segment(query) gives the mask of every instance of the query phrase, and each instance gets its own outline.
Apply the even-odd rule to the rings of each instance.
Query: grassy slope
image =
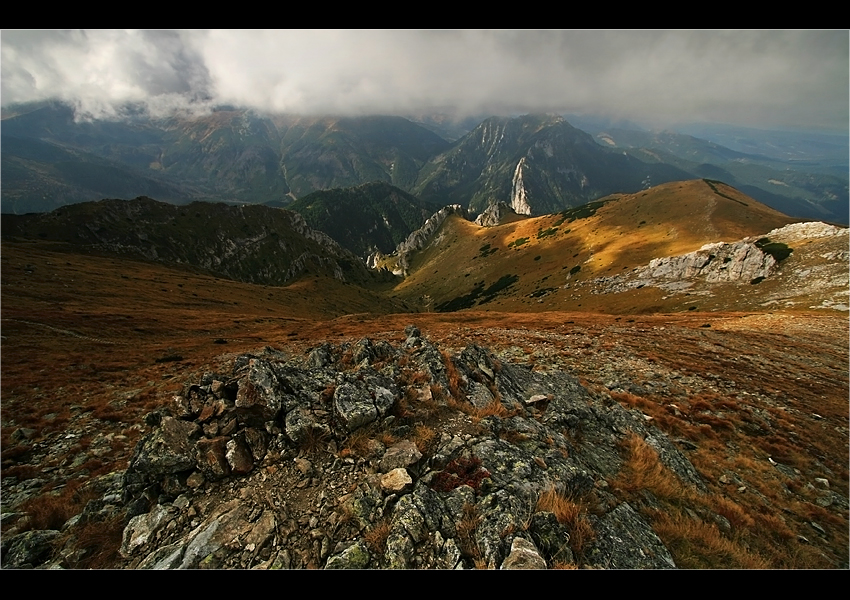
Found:
[[[772,229],[796,221],[722,184],[711,186],[701,179],[662,185],[636,194],[611,196],[593,215],[573,220],[563,218],[566,213],[518,220],[491,228],[482,228],[456,217],[448,219],[438,235],[439,240],[413,259],[410,277],[397,286],[396,294],[411,304],[426,305],[423,296],[431,297],[431,307],[467,293],[482,281],[487,287],[508,274],[518,275],[519,281],[481,308],[492,310],[524,311],[559,310],[592,310],[598,312],[630,312],[675,310],[674,299],[662,300],[663,290],[643,289],[608,297],[582,295],[560,288],[568,281],[614,275],[649,262],[652,258],[677,255],[693,251],[710,242],[735,241],[746,236],[761,235]],[[580,270],[567,278],[577,266]]]

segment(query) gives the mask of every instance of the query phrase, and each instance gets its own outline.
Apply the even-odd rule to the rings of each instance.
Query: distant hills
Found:
[[[842,172],[829,160],[819,162],[812,160],[807,164],[799,160],[791,162],[762,155],[739,152],[705,140],[672,132],[655,133],[616,129],[612,129],[596,135],[600,142],[615,148],[626,148],[629,154],[645,162],[673,165],[695,176],[722,180],[764,203],[783,212],[803,217],[848,222],[848,193],[847,178],[835,175]]]
[[[300,215],[290,211],[258,205],[230,206],[220,203],[195,202],[184,206],[178,206],[142,197],[132,200],[106,200],[69,205],[46,214],[4,215],[1,223],[3,241],[28,240],[50,241],[71,252],[116,255],[177,266],[242,282],[269,285],[289,284],[304,276],[319,276],[367,287],[386,277],[367,269],[364,262],[340,246],[325,234],[311,229]]]
[[[313,192],[288,205],[288,209],[300,213],[313,228],[325,232],[344,247],[363,258],[376,251],[389,254],[413,231],[421,227],[424,221],[441,207],[437,205],[431,205],[398,188],[384,182],[373,182],[354,187]]]
[[[399,116],[315,117],[292,115],[263,115],[250,110],[226,108],[201,117],[154,120],[139,118],[116,122],[75,122],[72,109],[60,104],[48,103],[5,110],[2,122],[2,212],[7,213],[44,212],[66,204],[111,197],[148,196],[180,205],[196,200],[285,206],[317,191],[350,188],[380,180],[418,198],[427,206],[459,203],[474,212],[482,212],[491,202],[504,201],[520,213],[539,215],[567,209],[613,193],[634,193],[662,183],[699,177],[723,181],[790,215],[846,223],[848,219],[848,184],[830,160],[803,162],[798,152],[791,160],[744,153],[691,136],[612,128],[592,136],[570,125],[561,116],[537,115],[487,118],[451,143],[433,131],[455,138],[472,122],[458,123],[420,115],[421,125]]]

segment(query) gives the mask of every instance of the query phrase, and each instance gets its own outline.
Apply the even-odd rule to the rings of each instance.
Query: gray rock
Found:
[[[378,411],[368,391],[363,387],[359,387],[353,384],[345,383],[336,388],[333,399],[334,411],[346,431],[351,432],[360,427],[376,420],[378,416]]]
[[[197,456],[195,444],[195,439],[201,435],[201,428],[193,422],[181,421],[168,417],[164,417],[160,428],[148,435],[139,446],[132,460],[128,470],[146,473],[154,477],[190,470],[195,467]]]
[[[515,537],[512,543],[510,553],[502,564],[500,568],[504,570],[515,570],[546,569],[546,562],[541,556],[535,545],[531,542],[521,537]]]
[[[406,468],[417,463],[422,457],[421,453],[414,442],[410,440],[403,440],[388,448],[380,463],[380,470],[385,473],[401,467]]]
[[[665,569],[676,568],[675,562],[667,549],[645,520],[627,503],[622,503],[613,510],[597,520],[594,525],[596,536],[586,553],[587,562],[595,567],[610,569]]]
[[[506,216],[517,214],[507,203],[500,201],[498,202],[491,202],[488,206],[475,220],[476,224],[483,227],[492,227],[500,224]]]
[[[325,569],[364,569],[368,567],[370,559],[370,553],[363,542],[356,542],[338,554],[331,556],[326,563]]]
[[[31,568],[40,564],[48,558],[53,549],[52,542],[60,534],[59,530],[34,530],[18,534],[11,537],[4,537],[2,541],[2,568]]]
[[[533,540],[543,556],[553,563],[557,562],[569,564],[574,563],[575,559],[569,546],[570,536],[567,528],[558,521],[554,513],[546,511],[535,513],[532,517],[529,530]]]
[[[120,551],[121,555],[127,558],[133,555],[136,550],[149,542],[159,529],[163,527],[169,518],[169,512],[166,506],[156,505],[149,513],[133,517],[125,528],[123,533]]]
[[[260,414],[263,421],[275,420],[283,405],[282,397],[283,387],[275,371],[269,362],[262,359],[255,358],[249,360],[246,374],[240,382],[235,404],[240,409],[250,409]]]

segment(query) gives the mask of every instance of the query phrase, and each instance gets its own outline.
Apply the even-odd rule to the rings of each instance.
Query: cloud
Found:
[[[142,106],[152,114],[208,109],[214,104],[233,104],[265,111],[322,114],[405,114],[450,108],[458,114],[505,114],[540,111],[602,114],[661,126],[680,121],[714,121],[759,126],[848,129],[848,31],[671,31],[225,31],[114,31],[68,32],[11,31],[2,33],[2,104],[57,98],[73,103],[81,116],[118,118],[128,103]]]

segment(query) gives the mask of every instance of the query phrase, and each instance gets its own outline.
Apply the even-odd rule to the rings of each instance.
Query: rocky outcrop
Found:
[[[475,223],[480,226],[485,227],[492,227],[501,224],[505,217],[512,214],[516,214],[511,206],[504,202],[493,202],[476,218]]]
[[[411,233],[406,240],[400,243],[397,247],[394,254],[398,257],[395,274],[406,276],[409,265],[409,255],[428,246],[431,242],[435,233],[449,215],[456,214],[465,219],[469,218],[467,210],[460,205],[449,205],[439,210],[426,220],[422,227]],[[374,258],[370,257],[367,261],[374,263]]]
[[[594,294],[617,293],[644,287],[657,287],[672,293],[712,296],[714,285],[726,283],[758,284],[767,279],[775,282],[773,290],[763,296],[762,306],[778,304],[788,307],[800,305],[814,309],[818,308],[847,311],[850,307],[848,295],[848,262],[850,255],[848,248],[848,229],[817,222],[791,224],[771,231],[762,237],[749,237],[733,243],[720,242],[706,245],[694,252],[679,256],[655,258],[648,264],[621,275],[596,278],[586,281],[568,282],[565,287],[590,285]],[[812,299],[820,300],[820,304],[812,304]]]
[[[777,262],[772,255],[762,250],[752,237],[735,243],[719,242],[705,245],[698,250],[684,255],[652,259],[648,265],[634,269],[628,274],[593,279],[594,293],[616,293],[647,286],[656,287],[675,292],[691,288],[695,282],[710,284],[725,282],[748,282],[766,278],[771,274]]]
[[[514,173],[512,181],[511,200],[511,208],[518,214],[531,215],[532,213],[528,200],[528,193],[524,184],[523,177],[523,168],[526,160],[524,156],[517,164]]]
[[[777,262],[772,256],[764,252],[751,241],[741,241],[731,244],[722,242],[707,244],[694,252],[675,257],[658,258],[651,261],[648,266],[638,269],[636,276],[654,279],[661,279],[669,281],[700,278],[709,283],[725,281],[748,281],[758,277],[766,277]]]
[[[544,568],[560,564],[623,568],[668,568],[676,565],[642,516],[606,490],[624,465],[619,443],[630,434],[646,439],[685,486],[702,487],[701,479],[685,456],[641,415],[584,388],[574,377],[562,372],[542,373],[499,361],[489,350],[473,344],[451,358],[411,327],[400,347],[365,339],[355,344],[322,345],[303,357],[287,357],[273,351],[236,357],[231,375],[209,373],[175,397],[172,408],[148,417],[156,428],[140,441],[124,477],[124,498],[130,512],[121,552],[131,568],[469,568],[477,566],[510,569]],[[543,493],[594,503],[594,514],[581,517],[596,533],[581,547],[571,545],[571,528],[557,514],[536,508]],[[439,432],[424,424],[439,419]]]
[[[849,230],[845,227],[839,227],[821,222],[802,222],[787,225],[783,227],[772,230],[767,234],[767,237],[778,242],[789,243],[801,240],[807,240],[840,236],[847,236]]]

